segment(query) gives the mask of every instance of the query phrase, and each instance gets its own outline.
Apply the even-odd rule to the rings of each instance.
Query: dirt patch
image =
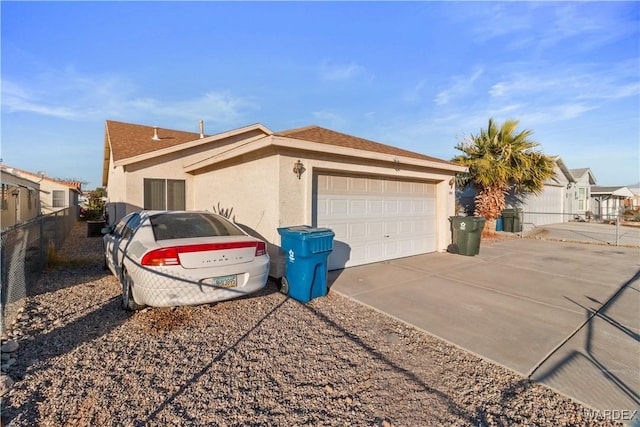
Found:
[[[178,328],[182,328],[188,326],[192,323],[192,311],[184,308],[173,308],[148,309],[134,314],[134,319],[139,325],[142,332],[151,335],[161,334]]]

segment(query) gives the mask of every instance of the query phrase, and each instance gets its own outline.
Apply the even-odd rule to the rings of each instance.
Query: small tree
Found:
[[[492,234],[495,229],[495,223],[506,205],[505,196],[512,188],[516,194],[539,194],[543,191],[545,181],[554,176],[554,162],[552,158],[543,154],[538,148],[539,144],[531,139],[533,132],[529,130],[517,131],[518,120],[507,120],[499,127],[493,120],[489,119],[487,128],[457,144],[455,148],[465,153],[452,158],[453,162],[468,168],[468,173],[458,174],[457,181],[460,189],[472,185],[476,191],[474,215],[486,218],[483,235]]]
[[[103,197],[106,195],[103,188],[97,188],[96,190],[89,192],[88,197],[88,208],[85,214],[85,219],[89,220],[93,220],[102,218],[104,214],[105,204]]]

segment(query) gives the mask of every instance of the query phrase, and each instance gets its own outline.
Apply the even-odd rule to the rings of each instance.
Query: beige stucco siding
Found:
[[[279,261],[279,236],[277,232],[279,212],[279,193],[278,158],[275,154],[255,153],[244,156],[241,161],[225,162],[217,165],[215,169],[200,173],[195,175],[193,181],[193,190],[195,197],[194,209],[212,211],[233,209],[230,217],[249,234],[265,240],[268,244],[269,253],[273,261],[271,275],[275,277],[281,276],[280,270],[283,266]]]
[[[5,183],[6,203],[1,210],[0,217],[0,228],[4,229],[11,226],[28,221],[38,216],[40,212],[40,206],[38,198],[39,190],[35,188],[27,188],[23,186],[12,185],[9,183]],[[33,185],[28,182],[27,185]]]
[[[195,175],[192,182],[196,201],[193,209],[213,211],[219,208],[226,209],[233,209],[232,213],[237,223],[247,227],[270,240],[276,235],[278,212],[278,195],[277,156],[272,156],[249,159],[242,163],[238,162],[223,164],[217,169],[204,173]]]

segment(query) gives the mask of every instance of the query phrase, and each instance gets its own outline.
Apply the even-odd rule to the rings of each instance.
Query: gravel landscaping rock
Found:
[[[5,373],[16,383],[1,382],[9,391],[3,397],[2,417],[7,426],[195,426],[206,425],[229,426],[259,425],[272,426],[317,425],[344,426],[408,426],[613,425],[607,421],[588,419],[587,408],[544,387],[409,326],[335,294],[303,304],[280,294],[273,283],[250,297],[215,304],[171,309],[152,308],[131,314],[120,309],[120,288],[117,279],[102,269],[101,238],[85,238],[85,224],[77,224],[60,254],[70,261],[45,273],[26,303],[24,313],[7,338],[19,344],[13,354],[16,361]]]

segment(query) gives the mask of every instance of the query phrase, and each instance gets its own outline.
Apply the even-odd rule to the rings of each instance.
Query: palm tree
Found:
[[[486,221],[483,235],[493,234],[496,221],[505,207],[505,196],[511,188],[517,194],[542,194],[545,181],[555,175],[553,159],[538,150],[539,144],[531,139],[533,132],[529,130],[516,131],[519,121],[507,120],[500,127],[490,118],[487,129],[481,129],[479,134],[471,136],[454,147],[464,153],[453,158],[453,162],[468,168],[468,172],[458,175],[457,180],[458,188],[464,188],[471,184],[476,191],[474,215],[484,217]]]

